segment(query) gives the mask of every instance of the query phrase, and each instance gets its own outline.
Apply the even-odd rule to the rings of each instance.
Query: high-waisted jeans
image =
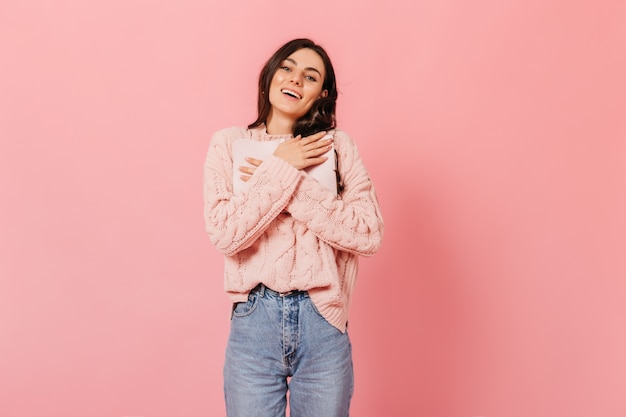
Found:
[[[351,345],[347,332],[342,333],[323,318],[317,310],[306,292],[298,292],[283,296],[261,285],[251,292],[247,302],[238,303],[234,307],[224,369],[224,387],[227,413],[228,417],[285,417],[288,390],[291,417],[347,417],[354,384]]]

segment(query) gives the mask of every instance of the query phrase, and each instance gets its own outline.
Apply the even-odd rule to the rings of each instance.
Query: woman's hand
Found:
[[[256,169],[263,161],[254,158],[248,157],[244,159],[252,166],[240,166],[239,171],[244,175],[240,175],[240,178],[244,181],[248,181],[249,179],[253,174]]]
[[[292,139],[286,141],[280,144],[275,151],[274,155],[286,161],[296,168],[301,169],[320,164],[329,158],[321,156],[332,149],[332,145],[333,139],[323,139],[327,132],[319,132],[315,134],[301,139],[300,135]],[[249,157],[244,159],[251,166],[240,166],[239,171],[243,174],[239,177],[244,181],[248,181],[256,169],[264,161]]]
[[[317,165],[322,163],[329,158],[321,156],[332,149],[332,145],[333,139],[322,139],[327,133],[323,131],[304,138],[299,135],[292,139],[285,141],[278,146],[273,155],[282,159],[298,169],[302,169]]]

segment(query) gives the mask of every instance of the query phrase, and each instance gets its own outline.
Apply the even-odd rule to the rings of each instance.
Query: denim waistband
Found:
[[[286,292],[278,292],[271,289],[263,284],[259,284],[250,292],[258,293],[261,297],[265,294],[275,297],[284,297],[282,298],[299,296],[304,297],[308,297],[308,292],[301,290],[294,290]]]

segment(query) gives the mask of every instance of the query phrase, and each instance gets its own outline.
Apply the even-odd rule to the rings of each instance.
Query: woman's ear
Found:
[[[328,93],[328,91],[326,90],[322,90],[322,91],[318,97],[319,100],[319,98],[323,98],[327,97]]]

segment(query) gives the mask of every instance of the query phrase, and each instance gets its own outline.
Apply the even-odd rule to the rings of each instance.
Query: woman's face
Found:
[[[325,77],[325,69],[322,58],[314,51],[306,47],[295,52],[285,59],[275,73],[270,83],[269,98],[271,109],[269,118],[284,118],[293,122],[306,114],[318,98],[326,96],[327,91],[322,89]]]

